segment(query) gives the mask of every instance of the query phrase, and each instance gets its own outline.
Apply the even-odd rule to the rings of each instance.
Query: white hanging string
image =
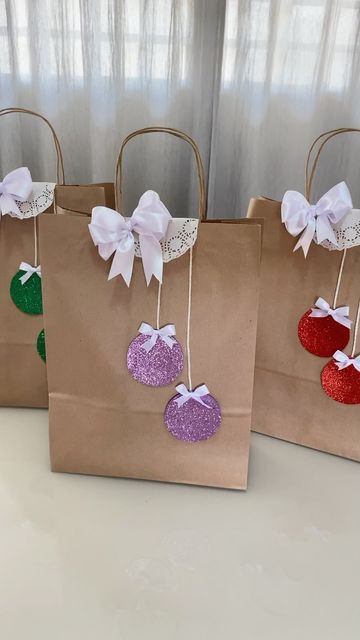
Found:
[[[339,292],[342,275],[347,251],[346,247],[343,251],[343,254],[341,260],[340,267],[338,275],[337,282],[334,295],[333,304],[333,308],[336,308],[337,300]]]
[[[34,265],[35,267],[38,266],[38,248],[37,229],[37,216],[34,216]]]
[[[351,356],[349,357],[353,358],[355,354],[359,327],[360,321],[360,300],[359,298],[358,305],[356,319],[354,329],[353,343],[352,347]]]
[[[192,287],[192,281],[193,259],[193,249],[194,248],[190,247],[189,254],[189,271],[188,294],[188,304],[187,325],[186,344],[187,360],[188,382],[188,390],[192,391],[191,361],[190,340],[191,318]]]
[[[190,247],[189,252],[189,269],[188,292],[188,306],[187,317],[186,340],[187,369],[188,375],[188,389],[192,390],[191,358],[190,341],[191,319],[192,290],[192,282],[193,260],[193,249],[194,248]],[[156,328],[159,329],[160,327],[160,319],[161,299],[162,285],[159,281],[158,286],[157,304],[156,323]]]
[[[160,281],[159,280],[158,286],[157,305],[156,324],[156,329],[159,330],[160,328],[160,311],[161,299],[161,295],[162,285]]]

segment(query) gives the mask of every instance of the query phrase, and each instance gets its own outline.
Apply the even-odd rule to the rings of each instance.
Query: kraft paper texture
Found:
[[[10,282],[19,269],[20,261],[25,261],[33,265],[34,257],[34,218],[19,220],[6,215],[0,219],[0,381],[0,406],[33,407],[48,407],[48,399],[46,365],[37,352],[36,343],[38,335],[44,326],[44,319],[42,315],[31,316],[18,309],[10,298]],[[78,211],[100,204],[113,205],[113,185],[69,186],[56,187],[59,207],[64,205]],[[53,251],[58,244],[55,238]],[[51,216],[41,213],[38,220],[44,215]],[[41,265],[41,249],[39,261]]]
[[[309,353],[302,347],[297,334],[298,321],[320,296],[332,304],[342,253],[338,251],[330,251],[312,243],[306,260],[301,250],[293,252],[296,241],[286,230],[281,221],[281,203],[263,198],[255,198],[250,201],[248,216],[254,219],[264,218],[264,225],[257,344],[252,427],[255,431],[355,460],[360,460],[360,406],[339,403],[328,397],[321,387],[320,378],[321,370],[331,358],[320,358]],[[337,306],[350,305],[350,317],[354,322],[360,291],[360,246],[347,251]],[[350,353],[353,337],[344,351]]]
[[[110,263],[101,259],[88,231],[89,217],[72,215],[42,215],[40,221],[49,395],[50,442],[51,464],[54,471],[137,478],[242,489],[246,487],[248,463],[259,283],[261,226],[245,220],[240,223],[200,223],[194,252],[191,333],[192,376],[194,387],[204,382],[221,405],[222,423],[218,432],[207,441],[188,443],[177,440],[167,432],[162,414],[169,399],[176,394],[175,385],[187,381],[187,368],[174,384],[163,388],[151,388],[134,381],[126,367],[127,349],[142,321],[156,325],[157,282],[153,280],[147,289],[141,261],[136,257],[131,285],[128,289],[121,277],[107,281]],[[185,352],[189,263],[189,253],[164,265],[160,326],[171,322],[176,325],[177,336]]]

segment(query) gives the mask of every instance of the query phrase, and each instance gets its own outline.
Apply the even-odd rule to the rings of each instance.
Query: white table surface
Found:
[[[252,438],[249,486],[247,493],[137,481],[56,474],[49,471],[46,410],[0,409],[0,640],[360,640],[360,465],[334,457],[257,435]]]

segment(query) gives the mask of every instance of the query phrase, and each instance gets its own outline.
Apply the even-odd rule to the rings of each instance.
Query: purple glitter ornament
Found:
[[[182,372],[184,364],[184,357],[181,345],[174,337],[162,339],[150,325],[142,324],[151,329],[155,337],[149,338],[150,333],[140,335],[133,340],[128,347],[127,356],[127,367],[130,373],[135,380],[143,384],[156,387],[161,387],[171,384],[179,375]],[[149,344],[153,341],[153,345]]]
[[[180,393],[171,398],[166,407],[164,415],[164,420],[168,430],[173,436],[180,440],[188,442],[196,442],[208,439],[214,435],[218,429],[221,422],[221,410],[217,401],[208,391],[207,387],[203,385],[190,393],[184,385],[180,385],[176,388]]]

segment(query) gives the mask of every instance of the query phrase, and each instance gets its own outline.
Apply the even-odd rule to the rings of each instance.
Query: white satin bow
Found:
[[[187,387],[183,384],[179,384],[176,389],[180,395],[176,400],[178,407],[180,407],[184,404],[189,400],[192,399],[196,401],[206,407],[210,408],[204,401],[203,403],[202,397],[209,394],[209,391],[206,385],[202,385],[198,387],[192,391],[187,389]]]
[[[19,278],[20,280],[22,285],[23,285],[30,279],[33,274],[37,274],[41,279],[41,266],[32,266],[29,264],[25,262],[21,262],[19,269],[20,270],[26,272]]]
[[[138,330],[142,334],[151,336],[148,340],[141,345],[144,350],[148,353],[154,347],[156,343],[159,338],[163,340],[171,350],[176,341],[171,337],[176,335],[175,326],[171,324],[169,324],[159,329],[155,329],[149,324],[143,322]]]
[[[327,239],[336,246],[338,245],[332,225],[338,223],[353,207],[351,196],[348,188],[345,182],[341,182],[324,194],[315,205],[311,205],[302,194],[296,191],[286,191],[281,206],[281,215],[282,221],[285,225],[287,230],[291,235],[296,236],[303,232],[294,249],[294,252],[301,247],[306,258],[312,240],[315,238],[317,245]]]
[[[0,184],[0,217],[7,214],[13,217],[23,218],[23,215],[15,201],[24,202],[32,192],[33,186],[31,175],[27,167],[20,167],[8,173]]]
[[[147,284],[148,286],[153,275],[162,283],[163,265],[162,249],[160,243],[166,234],[171,215],[156,192],[149,190],[142,195],[138,205],[129,219],[125,219],[120,213],[106,207],[100,206],[93,208],[91,222],[88,226],[94,244],[98,247],[99,255],[106,261],[115,252],[108,278],[109,280],[118,275],[122,275],[128,287],[131,281],[135,251],[135,244],[134,231],[139,237],[142,261]]]
[[[337,360],[336,365],[339,370],[345,369],[351,365],[353,365],[358,372],[360,372],[360,354],[355,358],[351,358],[341,351],[337,350],[333,355],[334,360]]]
[[[312,308],[312,312],[310,313],[309,317],[326,317],[330,315],[335,321],[348,328],[351,328],[352,321],[347,317],[349,314],[349,307],[345,306],[339,307],[334,309],[330,307],[329,303],[323,299],[324,298],[319,297],[315,304],[317,308]]]

